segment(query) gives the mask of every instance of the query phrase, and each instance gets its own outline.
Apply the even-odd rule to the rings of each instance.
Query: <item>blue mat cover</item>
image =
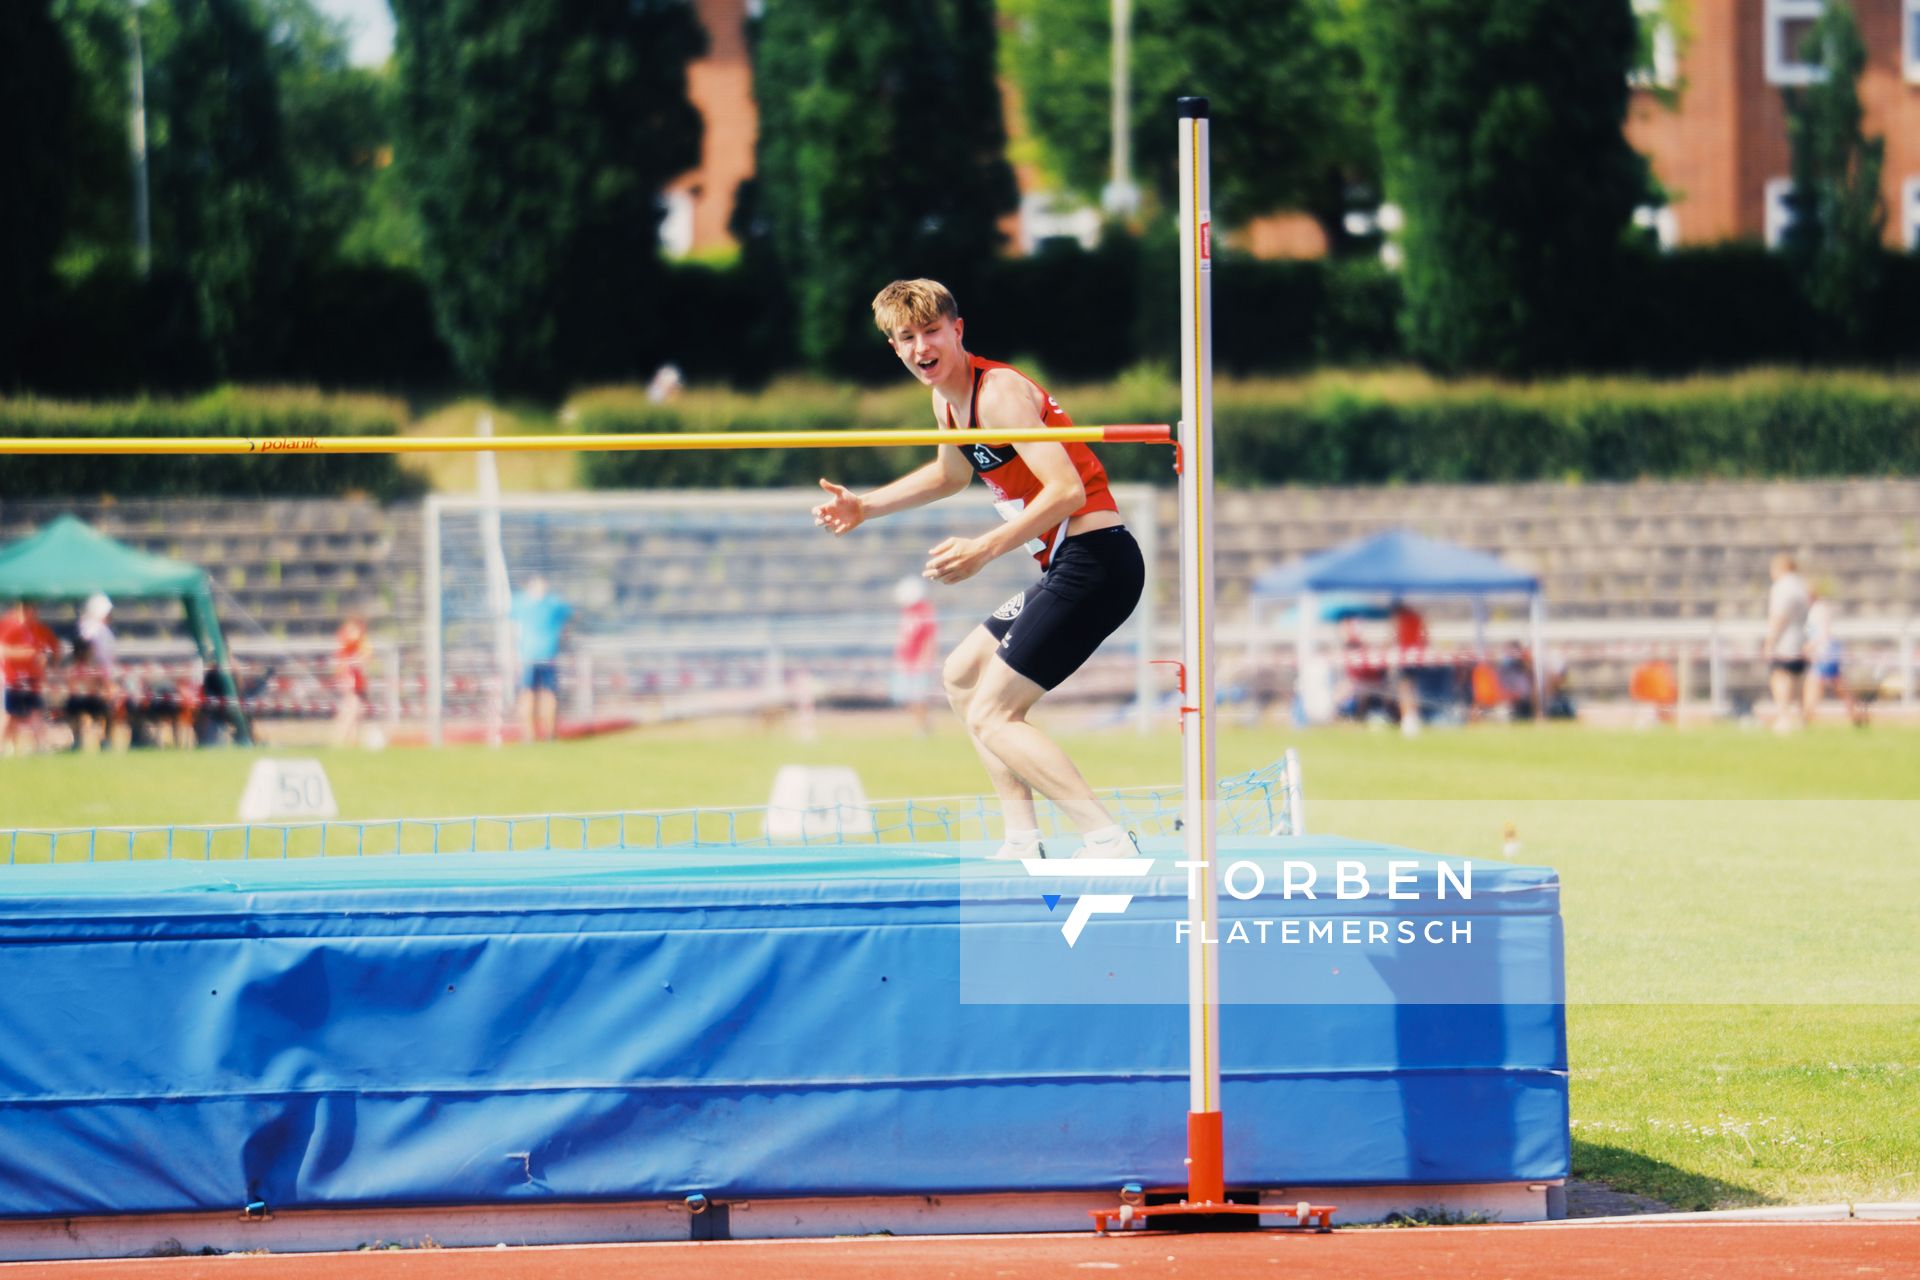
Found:
[[[894,1194],[1182,1185],[1188,1051],[1183,1004],[1004,1002],[981,986],[981,955],[1037,966],[1065,953],[1055,905],[1019,869],[933,847],[582,853],[6,867],[0,874],[0,1217],[311,1207]],[[1291,986],[1309,1003],[1233,1003],[1222,1008],[1228,1183],[1252,1186],[1528,1181],[1566,1176],[1570,1151],[1557,880],[1550,871],[1476,862],[1473,904],[1475,971],[1500,997],[1442,1004],[1409,977],[1430,968],[1434,948],[1289,949],[1223,948],[1224,987],[1254,1000]],[[1155,930],[1155,964],[1178,963],[1167,999],[1184,1000],[1184,966],[1163,935],[1186,908],[1176,842],[1148,843],[1167,874],[1138,884],[1139,909],[1089,922],[1072,963],[1139,963],[1143,930]],[[1381,875],[1365,902],[1222,901],[1230,917],[1326,913],[1428,916],[1435,903],[1386,901]],[[1224,842],[1235,857],[1381,860],[1422,855],[1352,842],[1310,839]]]

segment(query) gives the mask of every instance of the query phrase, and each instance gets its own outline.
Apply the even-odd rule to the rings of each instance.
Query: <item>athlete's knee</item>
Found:
[[[946,658],[941,671],[942,686],[950,702],[956,711],[962,711],[970,699],[978,679],[978,665],[964,647],[956,650]]]
[[[965,709],[964,715],[969,731],[983,742],[990,745],[995,735],[1006,727],[1019,721],[1024,715],[1019,709],[994,698],[974,696]]]

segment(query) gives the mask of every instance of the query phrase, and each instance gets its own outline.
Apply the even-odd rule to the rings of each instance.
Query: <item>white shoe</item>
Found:
[[[1027,858],[1046,858],[1044,843],[1038,842],[1028,845],[1008,842],[1002,844],[997,851],[987,856],[988,860],[1021,860]]]
[[[1103,859],[1130,858],[1142,856],[1137,837],[1132,831],[1126,831],[1126,842],[1113,846],[1096,846],[1084,843],[1071,857],[1075,859]]]

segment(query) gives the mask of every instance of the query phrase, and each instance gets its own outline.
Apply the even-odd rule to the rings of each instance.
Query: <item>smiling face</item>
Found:
[[[904,365],[926,386],[953,385],[965,377],[967,362],[962,343],[964,325],[952,294],[936,280],[918,279],[892,282],[876,296],[872,304],[876,324]]]
[[[925,385],[938,386],[944,381],[951,381],[956,370],[965,371],[968,365],[962,342],[964,322],[958,318],[941,317],[926,325],[902,324],[889,333],[889,343],[904,365]]]

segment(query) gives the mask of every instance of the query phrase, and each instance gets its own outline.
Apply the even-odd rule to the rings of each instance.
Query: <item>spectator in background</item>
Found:
[[[177,681],[156,661],[148,661],[140,666],[131,678],[127,706],[129,741],[133,747],[168,747],[191,748],[195,742],[192,706],[181,695]]]
[[[336,698],[333,738],[336,746],[349,746],[358,743],[360,726],[368,701],[368,683],[367,670],[372,654],[371,642],[364,619],[353,615],[342,623],[336,634],[336,647],[333,658],[334,667],[332,683]]]
[[[1387,693],[1387,665],[1379,653],[1370,648],[1358,618],[1349,616],[1340,623],[1340,640],[1347,687],[1345,695],[1335,700],[1355,719],[1366,723],[1375,713],[1386,715],[1392,705]]]
[[[0,683],[5,684],[0,706],[0,753],[27,754],[42,745],[46,674],[49,660],[58,654],[59,645],[52,632],[40,622],[32,605],[24,600],[16,601],[0,620]]]
[[[1503,648],[1498,669],[1500,683],[1510,702],[1513,714],[1520,718],[1532,718],[1535,713],[1535,701],[1538,682],[1530,651],[1517,641],[1511,641]]]
[[[1430,646],[1428,632],[1423,616],[1402,600],[1396,598],[1389,607],[1394,630],[1396,654],[1395,665],[1398,672],[1397,688],[1402,732],[1407,736],[1417,736],[1422,726],[1422,709],[1418,686],[1412,674],[1413,666],[1424,659],[1419,655]]]
[[[1830,694],[1843,702],[1851,722],[1859,728],[1867,724],[1867,708],[1855,696],[1842,671],[1843,653],[1841,644],[1834,632],[1835,610],[1826,590],[1811,590],[1807,619],[1808,644],[1806,654],[1812,669],[1805,681],[1803,710],[1806,720],[1811,723],[1823,698]]]
[[[552,740],[557,734],[558,681],[557,664],[563,633],[571,617],[572,606],[550,594],[546,578],[534,574],[523,591],[515,596],[511,609],[522,676],[518,708],[523,733],[527,741]]]
[[[901,579],[894,589],[893,598],[901,610],[892,677],[891,692],[893,704],[910,709],[917,732],[925,737],[931,730],[929,705],[937,663],[938,625],[925,581],[917,576]]]
[[[673,363],[665,363],[658,368],[648,384],[647,397],[650,403],[657,405],[667,404],[678,398],[684,386],[681,370]]]
[[[88,641],[81,636],[74,641],[65,669],[64,718],[71,733],[71,748],[76,751],[94,752],[105,738],[108,709],[105,688]]]
[[[1807,616],[1812,596],[1791,555],[1782,551],[1773,557],[1770,568],[1772,581],[1768,599],[1768,626],[1764,648],[1769,662],[1770,687],[1775,709],[1774,730],[1786,734],[1799,727],[1802,715],[1803,684],[1807,670]]]
[[[96,695],[103,705],[98,709],[102,740],[122,749],[127,745],[125,702],[117,659],[117,640],[109,622],[113,606],[111,598],[97,591],[84,603],[77,627],[78,641],[87,647]],[[79,647],[76,643],[76,667]]]

